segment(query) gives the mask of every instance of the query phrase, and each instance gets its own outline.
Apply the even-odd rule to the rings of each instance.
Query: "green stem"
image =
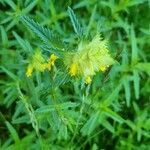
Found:
[[[79,110],[80,114],[79,117],[78,117],[76,125],[74,134],[71,140],[71,144],[73,142],[77,134],[79,126],[79,124],[81,120],[83,113],[84,108],[85,106],[85,102],[87,98],[89,91],[90,85],[86,87],[85,94],[83,94],[82,99],[81,107],[80,108],[80,112]]]

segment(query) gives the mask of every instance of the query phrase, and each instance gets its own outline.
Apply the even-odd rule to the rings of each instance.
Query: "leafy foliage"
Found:
[[[150,76],[150,57],[149,53],[150,43],[150,29],[149,25],[150,15],[150,4],[149,0],[107,0],[100,0],[65,1],[47,0],[43,1],[37,0],[22,0],[18,1],[8,0],[1,0],[0,3],[1,8],[0,13],[0,89],[0,149],[5,150],[16,150],[25,149],[32,150],[37,149],[42,150],[53,149],[51,150],[72,149],[88,149],[95,150],[99,149],[132,150],[146,150],[150,149]],[[43,57],[47,59],[52,52],[62,60],[67,52],[73,52],[78,49],[77,45],[82,42],[86,43],[92,39],[98,33],[102,33],[102,37],[108,38],[108,45],[112,55],[117,62],[104,73],[96,74],[91,85],[85,85],[83,81],[78,78],[71,78],[62,62],[58,60],[51,71],[40,72],[36,71],[29,79],[25,74],[27,66],[33,54],[37,49],[42,51]]]
[[[74,11],[69,7],[68,8],[68,13],[70,17],[74,30],[77,35],[81,37],[83,34],[83,29],[81,27],[81,25],[80,25],[78,20],[75,14],[74,15]]]

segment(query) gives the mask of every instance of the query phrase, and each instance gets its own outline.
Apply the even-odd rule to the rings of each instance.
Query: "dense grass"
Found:
[[[98,150],[102,149],[109,150],[146,150],[150,149],[150,0],[144,0],[57,0],[0,0],[0,93],[0,150],[51,150],[67,149],[76,150],[81,149]],[[66,53],[76,51],[78,46],[81,41],[88,43],[99,32],[103,38],[108,40],[108,48],[115,63],[104,72],[98,72],[92,79],[91,84],[87,85],[82,77],[71,77],[66,67],[63,63]],[[58,57],[51,71],[34,71],[31,77],[26,77],[26,69],[30,61],[37,49],[42,52],[44,58],[48,59],[49,55],[53,53]]]

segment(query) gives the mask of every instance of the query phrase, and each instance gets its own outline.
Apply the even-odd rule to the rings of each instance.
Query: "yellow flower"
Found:
[[[69,72],[71,76],[73,76],[77,75],[78,68],[77,63],[76,65],[75,63],[70,66],[70,71]]]
[[[106,71],[107,67],[107,66],[102,65],[101,64],[100,69],[102,72]]]
[[[102,39],[99,34],[93,38],[91,42],[87,43],[83,43],[83,41],[79,43],[78,48],[75,52],[67,52],[64,59],[64,63],[69,70],[70,75],[73,76],[77,75],[82,77],[86,77],[88,78],[84,81],[87,83],[89,83],[91,82],[91,78],[89,77],[92,77],[98,72],[101,70],[102,72],[106,71],[107,68],[115,62],[114,60],[109,53],[108,47],[107,45],[107,41]]]
[[[26,75],[28,77],[32,76],[33,68],[33,66],[29,64],[27,68]]]
[[[92,81],[91,77],[89,75],[87,78],[86,76],[85,82],[86,84],[90,84]]]
[[[46,69],[51,70],[51,67],[54,65],[55,61],[58,57],[56,55],[52,54],[47,62],[46,61],[43,56],[40,50],[36,50],[33,56],[32,57],[30,64],[28,66],[26,73],[27,77],[30,77],[32,75],[33,69],[38,70],[36,71],[44,72]]]
[[[40,50],[38,48],[38,51],[37,49],[32,57],[31,64],[32,64],[34,69],[38,71],[43,72],[46,68],[45,64],[45,60]]]
[[[50,71],[52,66],[54,66],[55,61],[57,61],[55,60],[59,58],[54,54],[52,54],[49,59],[47,65],[46,63],[46,68]]]
[[[49,63],[53,66],[55,62],[58,57],[54,54],[52,54],[49,59]]]

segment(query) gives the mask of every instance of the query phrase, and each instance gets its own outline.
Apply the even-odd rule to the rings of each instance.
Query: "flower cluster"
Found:
[[[71,52],[66,52],[64,55],[63,61],[71,77],[78,76],[83,77],[86,84],[90,84],[92,80],[92,78],[96,73],[100,71],[102,72],[106,71],[107,68],[115,62],[114,60],[109,53],[109,51],[107,45],[107,41],[101,39],[100,35],[96,35],[92,40],[91,42],[87,43],[85,43],[81,42],[78,47],[77,51]],[[52,54],[49,58],[48,60],[45,60],[40,51],[36,51],[32,58],[31,62],[28,66],[27,69],[26,74],[29,78],[31,76],[34,69],[41,72],[45,71],[46,69],[50,71],[55,62],[58,57],[56,55]]]
[[[101,39],[100,35],[96,35],[91,42],[90,42],[86,44],[81,42],[78,47],[77,51],[76,52],[68,53],[65,57],[64,62],[68,69],[71,76],[80,76],[84,77],[85,81],[86,84],[90,84],[92,80],[92,78],[96,73],[97,72],[101,71],[104,72],[108,67],[114,63],[114,59],[110,56],[106,41]]]
[[[46,69],[50,71],[55,62],[58,57],[55,55],[54,54],[50,55],[49,59],[46,61],[42,55],[41,51],[37,50],[33,56],[32,57],[31,61],[28,66],[27,68],[26,75],[28,77],[32,76],[33,71],[34,69],[41,72],[44,72]]]

